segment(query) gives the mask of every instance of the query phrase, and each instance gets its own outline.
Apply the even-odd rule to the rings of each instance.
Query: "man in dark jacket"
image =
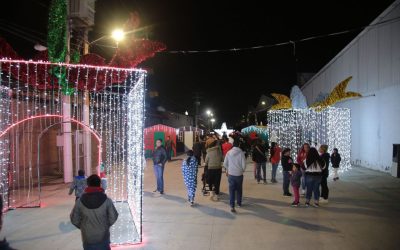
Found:
[[[262,143],[261,139],[257,139],[254,146],[252,153],[252,159],[255,163],[256,169],[256,176],[257,182],[259,185],[261,178],[261,169],[263,174],[262,179],[264,184],[267,184],[266,177],[266,165],[267,159],[266,154],[266,150],[263,144]]]
[[[167,154],[166,150],[162,145],[162,141],[163,140],[159,139],[156,142],[156,148],[153,154],[153,167],[156,179],[157,184],[157,188],[152,192],[158,192],[161,194],[165,193],[164,192],[164,183],[163,176],[165,164],[168,158],[167,159]]]
[[[118,213],[111,199],[109,199],[100,186],[101,184],[101,180],[99,176],[95,175],[91,175],[87,180],[88,187],[85,189],[85,193],[77,200],[73,209],[70,215],[71,223],[81,230],[83,245],[84,250],[110,250],[110,228],[116,221],[118,217]]]

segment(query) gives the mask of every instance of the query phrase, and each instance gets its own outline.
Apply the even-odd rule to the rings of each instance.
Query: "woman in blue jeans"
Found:
[[[305,204],[308,208],[312,195],[314,196],[314,207],[319,207],[319,197],[320,195],[319,188],[321,181],[323,169],[325,168],[324,160],[320,157],[318,152],[316,148],[311,148],[308,153],[305,163],[305,171],[306,193],[306,202]]]

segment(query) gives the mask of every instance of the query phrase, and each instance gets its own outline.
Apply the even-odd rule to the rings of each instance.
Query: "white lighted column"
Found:
[[[71,118],[70,112],[71,104],[70,100],[70,96],[66,95],[63,95],[63,150],[63,155],[64,179],[64,183],[68,183],[73,181],[72,149],[71,123],[69,122]]]
[[[84,162],[85,172],[87,176],[91,175],[91,147],[91,134],[89,129],[85,127],[84,132],[83,142],[84,148]],[[83,116],[83,121],[85,125],[90,126],[89,115],[89,92],[85,91],[84,95]]]

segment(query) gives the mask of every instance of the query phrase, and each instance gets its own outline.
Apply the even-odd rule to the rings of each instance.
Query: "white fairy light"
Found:
[[[350,109],[342,108],[329,107],[321,111],[318,111],[312,108],[306,109],[296,109],[270,110],[268,113],[268,129],[270,134],[273,133],[277,135],[278,141],[282,148],[290,148],[292,155],[295,159],[299,150],[304,143],[310,141],[313,147],[315,142],[319,145],[324,144],[328,144],[330,154],[333,148],[338,148],[342,158],[340,171],[346,171],[351,169],[351,124]]]
[[[0,137],[0,191],[3,195],[5,208],[20,206],[35,206],[40,205],[38,182],[35,178],[39,179],[36,162],[32,161],[37,142],[31,131],[43,131],[47,126],[57,124],[61,119],[63,105],[60,99],[64,95],[56,82],[49,82],[47,78],[40,75],[51,76],[51,69],[57,65],[61,74],[61,66],[65,67],[66,78],[74,85],[75,92],[71,97],[71,117],[81,124],[78,129],[82,129],[83,117],[82,106],[84,102],[84,96],[81,90],[90,90],[89,101],[89,128],[101,138],[101,149],[95,157],[97,163],[101,154],[110,186],[106,190],[108,196],[113,200],[121,216],[111,230],[111,240],[114,245],[138,243],[142,241],[142,190],[144,159],[143,148],[144,100],[146,71],[138,69],[125,69],[121,68],[41,62],[0,59],[0,79],[4,79],[1,84],[9,86],[0,86],[0,135],[11,133],[10,137],[6,136]],[[9,186],[16,194],[8,193]],[[94,82],[94,86],[88,86],[89,81]],[[113,86],[114,92],[105,87]],[[38,122],[33,122],[33,118],[40,118]],[[47,84],[43,89],[40,84]],[[25,142],[20,146],[19,141]],[[12,196],[10,200],[8,195]]]

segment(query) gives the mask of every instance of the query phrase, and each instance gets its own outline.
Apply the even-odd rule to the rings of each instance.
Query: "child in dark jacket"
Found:
[[[290,151],[292,151],[288,148],[285,148],[282,153],[281,163],[283,171],[283,195],[286,196],[291,196],[293,195],[289,192],[290,176],[290,172],[292,169],[293,160],[290,156]]]
[[[292,204],[290,204],[294,207],[297,207],[299,204],[299,195],[300,197],[299,191],[301,180],[302,173],[300,169],[300,165],[298,164],[292,164],[292,170],[290,179],[294,195],[294,200]]]
[[[341,157],[339,153],[337,148],[334,148],[331,156],[331,160],[332,166],[334,173],[334,177],[333,179],[334,181],[339,180],[338,173],[340,163],[341,159]]]

